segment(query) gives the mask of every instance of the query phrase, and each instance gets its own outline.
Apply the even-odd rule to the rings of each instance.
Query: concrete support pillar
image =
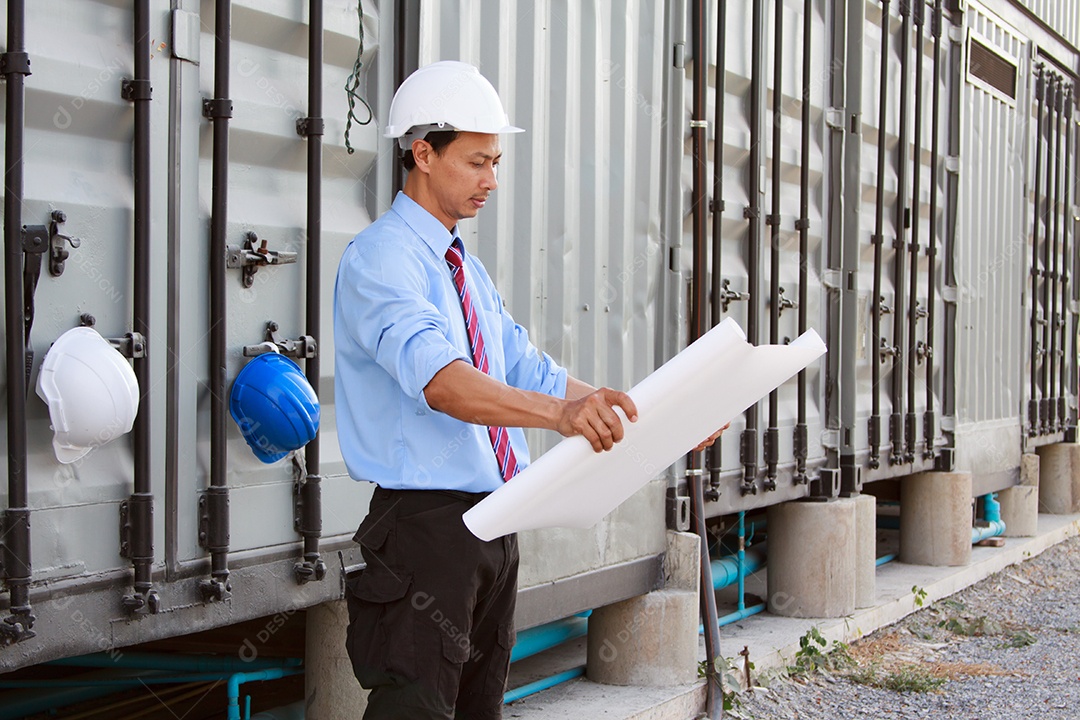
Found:
[[[1006,526],[1005,537],[1030,537],[1037,534],[1039,503],[1039,491],[1040,457],[1035,452],[1022,455],[1019,485],[1008,488],[997,495],[1001,506],[1001,517]]]
[[[971,555],[972,515],[972,478],[969,472],[925,472],[906,477],[901,481],[900,544],[899,560],[905,563],[934,566],[961,566],[968,563]]]
[[[768,507],[768,611],[783,616],[829,618],[850,615],[855,609],[856,587],[856,503],[853,498],[826,502],[794,501]],[[870,499],[872,515],[874,502]]]
[[[854,498],[856,509],[855,570],[855,604],[857,608],[871,607],[875,604],[876,592],[876,498],[871,495],[859,495]]]
[[[1041,512],[1053,514],[1070,514],[1080,512],[1080,443],[1057,443],[1037,448],[1039,459],[1039,508]]]
[[[345,648],[345,640],[348,623],[348,612],[346,602],[342,600],[329,602],[309,608],[306,617],[305,674],[306,720],[355,720],[363,715],[367,702],[367,692],[361,688],[353,673],[352,665]]]
[[[699,607],[698,591],[700,566],[699,538],[695,534],[668,532],[668,553],[665,557],[665,587],[660,590],[594,610],[590,617],[587,642],[587,677],[594,682],[626,686],[667,686],[691,683],[697,679]]]

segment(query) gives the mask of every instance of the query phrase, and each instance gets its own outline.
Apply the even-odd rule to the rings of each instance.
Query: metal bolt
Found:
[[[66,215],[63,211],[59,210],[54,210],[51,214],[51,219],[58,223],[62,223],[66,222]]]

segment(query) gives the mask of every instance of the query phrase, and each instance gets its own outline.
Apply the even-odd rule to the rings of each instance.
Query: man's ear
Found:
[[[426,174],[430,173],[430,165],[431,157],[434,152],[432,145],[423,139],[417,139],[412,142],[411,148],[416,168],[420,170]]]

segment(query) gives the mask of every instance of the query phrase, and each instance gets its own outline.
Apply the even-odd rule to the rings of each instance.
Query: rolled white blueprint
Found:
[[[549,527],[590,528],[658,474],[706,438],[825,353],[827,347],[812,328],[788,345],[750,346],[741,327],[731,318],[726,319],[628,391],[638,409],[638,422],[629,423],[618,407],[626,436],[609,451],[597,454],[582,436],[567,438],[462,516],[469,530],[484,542],[518,531]]]

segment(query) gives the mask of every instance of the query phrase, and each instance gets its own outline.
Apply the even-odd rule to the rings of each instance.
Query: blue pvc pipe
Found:
[[[588,624],[588,617],[574,616],[519,632],[511,656],[511,662],[527,658],[551,648],[571,639],[582,637],[587,634]]]
[[[298,667],[303,664],[300,658],[271,658],[246,661],[239,658],[208,655],[176,655],[161,653],[126,652],[120,653],[97,653],[48,661],[46,665],[103,668],[122,668],[146,670],[160,670],[176,672],[201,672],[226,673],[285,667]]]
[[[896,559],[897,554],[893,553],[894,554],[887,554],[877,558],[875,562],[875,566],[879,567],[892,561]]]
[[[582,665],[509,691],[504,694],[504,704],[510,703],[575,678],[584,676],[586,666]]]
[[[996,499],[996,493],[989,493],[983,496],[983,519],[989,525],[985,527],[977,526],[972,528],[972,540],[973,544],[985,539],[1003,535],[1006,529],[1005,523],[1001,518],[1000,504]]]
[[[718,626],[724,626],[733,623],[764,611],[767,607],[767,603],[761,603],[748,607],[743,607],[735,612],[718,618]]]
[[[298,669],[272,668],[246,673],[235,673],[229,676],[227,682],[228,705],[227,716],[228,720],[241,720],[239,700],[239,686],[247,682],[271,680],[301,673],[303,671]]]
[[[739,575],[739,562],[738,555],[711,560],[714,589],[721,589],[737,582]],[[744,577],[761,569],[766,563],[766,554],[760,546],[756,546],[744,553]]]

